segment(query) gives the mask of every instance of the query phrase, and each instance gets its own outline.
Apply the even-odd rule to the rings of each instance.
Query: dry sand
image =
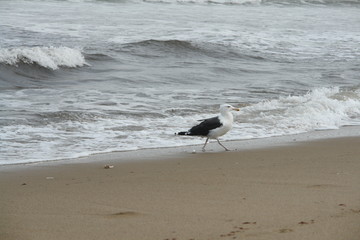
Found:
[[[310,240],[360,240],[360,138],[342,138],[303,143],[289,146],[233,152],[182,154],[164,160],[142,161],[106,161],[70,164],[34,164],[29,166],[1,167],[0,176],[0,240],[55,240],[60,239],[93,240],[162,240],[166,239],[187,240],[217,239]],[[114,168],[104,169],[105,164],[114,165]]]

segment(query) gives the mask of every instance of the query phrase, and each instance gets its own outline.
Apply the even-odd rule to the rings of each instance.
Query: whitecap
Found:
[[[292,96],[280,97],[276,99],[260,102],[242,109],[242,114],[239,118],[240,123],[234,128],[237,134],[246,136],[250,135],[256,137],[264,137],[294,134],[319,130],[332,129],[338,129],[343,126],[352,125],[360,125],[360,97],[359,92],[342,89],[338,87],[330,88],[318,88],[308,92],[307,94],[299,96]]]
[[[59,67],[71,67],[69,68],[81,67],[87,64],[83,55],[80,50],[66,47],[49,47],[30,47],[8,48],[0,48],[0,63],[4,63],[10,65],[16,65],[20,63],[31,64],[37,64],[43,67],[54,70],[59,69]]]

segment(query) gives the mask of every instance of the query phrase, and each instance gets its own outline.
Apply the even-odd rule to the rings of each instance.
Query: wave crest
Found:
[[[332,129],[337,129],[340,127],[348,125],[359,125],[360,107],[360,93],[358,89],[354,90],[343,90],[338,87],[322,88],[315,89],[302,96],[289,96],[262,102],[256,104],[245,108],[243,112],[247,122],[258,126],[264,135],[284,135],[311,131],[315,130]]]
[[[260,61],[267,60],[263,57],[256,53],[244,53],[243,51],[239,51],[239,48],[235,46],[231,46],[221,43],[217,43],[195,42],[187,40],[179,40],[175,39],[163,40],[150,39],[131,43],[124,44],[122,51],[130,51],[132,54],[137,55],[144,57],[159,57],[164,56],[168,57],[169,53],[174,54],[178,56],[182,55],[186,56],[190,54],[200,55],[212,58],[227,58],[244,59],[256,61]]]
[[[20,63],[31,64],[36,64],[42,67],[54,70],[59,69],[59,67],[68,67],[72,68],[79,67],[83,66],[87,64],[83,55],[79,50],[66,47],[20,47],[22,48],[0,49],[0,63],[11,65],[16,65]]]
[[[188,50],[198,50],[199,48],[195,46],[189,41],[173,39],[165,40],[147,39],[149,40],[146,40],[130,43],[125,44],[126,47],[141,47],[146,48],[160,50],[158,49],[166,50],[170,49],[174,49],[181,50],[179,49]]]

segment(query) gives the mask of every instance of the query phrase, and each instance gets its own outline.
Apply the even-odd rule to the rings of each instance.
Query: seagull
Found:
[[[229,111],[233,110],[236,111],[240,111],[240,109],[227,104],[220,105],[220,106],[220,113],[218,116],[206,119],[198,120],[202,122],[201,123],[193,127],[187,131],[178,132],[177,135],[181,135],[196,136],[207,137],[204,145],[201,151],[205,152],[205,148],[207,143],[208,143],[209,139],[216,139],[219,144],[227,151],[230,150],[220,143],[219,138],[231,130],[233,122],[233,114]]]

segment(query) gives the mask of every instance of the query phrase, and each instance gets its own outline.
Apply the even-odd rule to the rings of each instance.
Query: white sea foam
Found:
[[[251,106],[246,107],[242,110],[242,114],[238,118],[239,123],[235,130],[237,134],[248,138],[255,137],[261,137],[293,134],[318,130],[333,129],[337,129],[343,126],[350,125],[360,125],[360,95],[359,91],[351,91],[341,90],[337,87],[332,88],[319,88],[309,92],[301,96],[295,96],[281,97],[277,99],[261,102]],[[235,134],[232,138],[236,138]]]
[[[83,66],[87,64],[83,55],[80,50],[66,47],[19,47],[21,48],[0,49],[0,63],[3,63],[11,65],[16,65],[21,62],[28,64],[37,64],[43,67],[55,70],[61,67],[69,67],[74,68]]]
[[[71,104],[61,100],[63,94],[58,94],[58,105],[50,107],[39,103],[45,101],[45,97],[38,103],[27,105],[26,100],[20,96],[8,96],[8,102],[4,103],[15,109],[29,109],[42,106],[41,124],[33,123],[29,125],[27,121],[19,124],[6,126],[0,129],[0,134],[3,141],[0,145],[0,152],[5,158],[0,160],[0,164],[79,157],[94,153],[164,147],[182,146],[203,143],[203,139],[196,137],[183,137],[175,136],[174,132],[185,130],[198,123],[197,120],[214,116],[216,111],[206,114],[194,114],[194,116],[184,116],[178,115],[164,116],[159,113],[159,117],[155,115],[150,117],[133,118],[128,114],[116,114],[106,115],[86,110],[88,113],[78,115],[78,112],[71,111],[65,112],[60,110],[70,108]],[[236,140],[288,135],[327,129],[336,129],[348,125],[360,125],[360,90],[343,90],[335,88],[319,88],[299,96],[289,96],[257,103],[242,108],[240,112],[235,113],[235,121],[233,131],[221,138],[225,140]],[[86,97],[92,97],[83,100],[87,103],[95,99],[110,97],[99,92],[85,92]],[[117,111],[120,105],[115,103],[121,99],[112,98],[114,105],[99,106],[105,110]],[[73,95],[74,99],[81,99],[80,95]],[[22,94],[28,94],[30,91],[21,91]],[[41,90],[31,90],[40,93]],[[8,149],[2,153],[1,149]],[[92,107],[88,105],[86,109]]]

